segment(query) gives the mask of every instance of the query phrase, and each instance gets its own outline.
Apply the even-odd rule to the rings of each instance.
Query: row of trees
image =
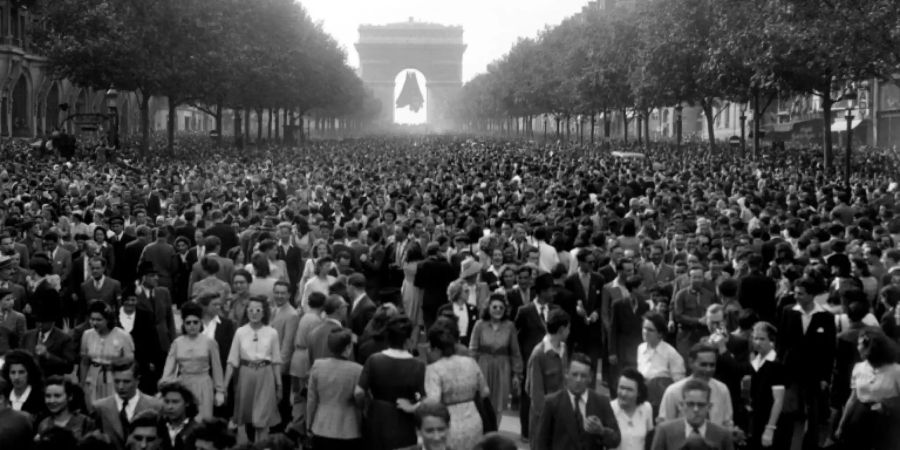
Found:
[[[312,20],[300,4],[292,0],[39,0],[33,8],[40,19],[34,38],[39,51],[46,56],[55,76],[69,79],[79,85],[105,90],[110,86],[136,93],[140,105],[142,140],[141,151],[149,148],[150,117],[149,104],[151,97],[167,97],[169,112],[169,152],[173,151],[176,108],[189,103],[215,116],[217,130],[221,130],[222,109],[234,109],[235,137],[240,140],[242,119],[249,124],[249,111],[256,111],[260,126],[265,110],[277,117],[283,112],[282,124],[302,128],[301,115],[308,113],[361,121],[376,115],[380,107],[365,89],[361,81],[347,64],[345,51]]]
[[[856,83],[873,78],[889,79],[900,69],[900,2],[893,0],[639,0],[634,8],[601,9],[591,6],[554,27],[548,27],[533,39],[521,39],[508,53],[465,86],[455,107],[459,120],[499,121],[551,114],[558,118],[614,112],[626,125],[635,117],[646,119],[653,108],[683,105],[699,106],[705,114],[711,147],[715,109],[723,100],[750,105],[756,129],[754,149],[758,148],[759,126],[762,113],[781,94],[811,94],[821,97],[826,131],[830,129],[832,104],[856,93]],[[832,165],[831,134],[825,133],[824,151],[826,166]]]

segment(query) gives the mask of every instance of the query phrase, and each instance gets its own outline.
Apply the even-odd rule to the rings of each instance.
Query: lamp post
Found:
[[[746,153],[746,136],[745,132],[746,128],[746,121],[747,117],[743,109],[739,118],[740,120],[741,135],[740,136],[741,154],[742,158]]]
[[[110,119],[109,143],[114,149],[119,150],[118,121],[118,99],[119,93],[112,85],[107,91],[105,95],[108,112]]]
[[[847,127],[845,158],[845,188],[848,194],[850,191],[851,160],[852,142],[852,122],[854,117],[852,114],[852,109],[854,105],[854,98],[850,95],[847,100],[847,106],[845,118]]]

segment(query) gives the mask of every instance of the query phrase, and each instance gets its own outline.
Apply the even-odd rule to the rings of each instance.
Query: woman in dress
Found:
[[[358,363],[364,364],[368,357],[389,348],[387,340],[387,324],[391,318],[398,315],[399,311],[393,303],[385,302],[377,308],[372,318],[366,326],[361,336],[358,341],[358,347],[356,353],[356,359]]]
[[[424,395],[425,364],[406,350],[413,328],[412,322],[405,315],[398,315],[389,319],[386,330],[386,338],[389,348],[366,359],[360,379],[357,394],[366,396],[369,400],[366,412],[365,433],[367,448],[374,450],[391,450],[416,444],[416,429],[412,412],[398,409],[398,400],[403,399],[410,403],[420,400]]]
[[[117,361],[134,359],[134,343],[130,334],[115,326],[115,314],[112,308],[103,301],[95,301],[89,305],[88,310],[89,321],[91,328],[85,331],[81,339],[80,352],[82,360],[80,365],[79,378],[85,391],[87,404],[92,405],[95,401],[108,396],[114,392],[114,386],[110,366]]]
[[[255,443],[267,438],[269,428],[280,423],[281,418],[277,408],[282,392],[280,369],[282,362],[278,334],[275,329],[267,325],[269,318],[268,300],[264,297],[251,297],[246,308],[248,323],[240,327],[235,333],[228,358],[224,385],[228,386],[236,370],[238,376],[235,392],[233,421],[239,425],[244,425],[249,439]]]
[[[79,386],[61,376],[55,375],[48,378],[45,383],[44,394],[44,400],[46,408],[49,413],[37,426],[37,433],[41,434],[54,427],[59,427],[69,430],[78,441],[96,429],[96,423],[86,414],[84,402],[84,395]]]
[[[5,355],[5,360],[2,370],[2,377],[10,382],[12,388],[7,397],[13,410],[29,413],[34,419],[42,418],[46,410],[43,397],[43,381],[40,369],[33,357],[23,350],[12,350]]]
[[[279,280],[271,272],[268,259],[266,255],[262,253],[257,253],[252,257],[253,277],[249,287],[249,293],[250,297],[263,296],[272,301],[274,285]]]
[[[329,289],[338,279],[330,273],[335,264],[330,257],[326,256],[319,259],[315,264],[316,270],[315,275],[307,280],[305,284],[301,286],[302,288],[301,304],[303,309],[306,309],[309,295],[314,292],[318,292],[329,295]]]
[[[487,308],[483,311],[481,319],[475,324],[470,341],[469,346],[475,359],[477,360],[491,393],[491,403],[496,412],[496,417],[502,417],[502,412],[508,407],[510,392],[518,392],[523,373],[523,363],[514,324],[507,317],[506,311],[507,305],[503,295],[493,294],[490,298]]]
[[[233,293],[228,302],[228,318],[233,322],[239,326],[247,323],[246,309],[250,299],[249,288],[253,280],[252,275],[247,271],[243,269],[237,269],[232,276],[232,287]]]
[[[483,424],[475,402],[479,400],[478,396],[487,397],[490,393],[478,363],[472,357],[456,355],[456,339],[452,331],[443,325],[435,325],[428,331],[429,346],[441,352],[441,358],[426,367],[425,388],[428,401],[442,402],[450,412],[451,419],[448,442],[449,448],[470,449],[479,441],[483,434]],[[419,405],[411,405],[405,400],[399,400],[398,406],[411,412]]]
[[[862,285],[862,289],[866,296],[866,298],[871,306],[875,307],[878,294],[880,282],[871,272],[868,264],[863,258],[854,258],[852,262],[853,264],[853,275],[859,280]]]
[[[611,401],[611,407],[617,421],[621,437],[621,441],[616,450],[644,450],[649,447],[648,438],[654,427],[654,417],[652,407],[647,400],[647,386],[643,377],[634,367],[627,367],[621,371],[620,377],[617,383],[617,397]]]
[[[668,343],[664,339],[667,328],[666,320],[657,312],[648,312],[644,317],[642,328],[642,337],[644,342],[639,345],[637,351],[638,370],[645,378],[648,388],[648,400],[653,407],[654,415],[658,412],[663,393],[668,385],[685,377],[684,360],[674,347]]]
[[[420,246],[412,245],[407,252],[406,261],[403,265],[404,279],[401,288],[401,294],[403,302],[403,308],[406,315],[412,322],[415,330],[424,325],[422,313],[423,290],[413,285],[418,267],[424,260],[424,254]],[[415,331],[412,337],[412,343],[414,346],[418,344],[419,332]]]
[[[879,330],[865,329],[860,334],[858,340],[858,350],[863,361],[856,364],[853,370],[851,382],[851,394],[846,404],[836,435],[839,442],[846,444],[847,448],[860,449],[893,450],[900,441],[900,427],[897,427],[897,418],[900,414],[900,366],[897,362],[897,345]]]
[[[752,329],[752,341],[753,351],[750,362],[752,370],[750,377],[750,401],[751,405],[750,432],[750,447],[754,449],[769,448],[784,450],[790,448],[793,428],[791,420],[785,420],[782,416],[786,385],[786,375],[783,363],[777,360],[775,346],[776,328],[768,322],[757,322]]]
[[[316,239],[312,247],[312,256],[306,260],[298,286],[297,299],[304,299],[308,297],[308,293],[304,292],[305,285],[311,278],[315,277],[318,272],[317,265],[320,259],[331,256],[331,251],[326,240],[320,239]]]
[[[198,407],[198,414],[201,419],[213,417],[213,407],[221,405],[224,401],[223,374],[218,346],[215,340],[201,333],[204,314],[203,307],[193,301],[182,305],[181,312],[183,326],[182,335],[175,339],[170,347],[160,382],[179,381],[192,392]]]

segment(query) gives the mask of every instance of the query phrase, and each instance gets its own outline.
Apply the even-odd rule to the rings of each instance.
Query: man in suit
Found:
[[[117,266],[121,264],[119,281],[124,285],[132,285],[138,277],[138,267],[144,248],[149,244],[151,232],[150,228],[145,225],[139,225],[136,230],[137,238],[126,245],[122,258],[116,258]]]
[[[414,282],[415,286],[423,289],[422,311],[426,328],[430,327],[437,317],[437,311],[440,307],[448,302],[447,291],[448,286],[456,277],[449,262],[440,254],[440,248],[437,243],[431,242],[426,249],[426,260],[420,264],[417,270]],[[387,255],[392,254],[389,247]]]
[[[156,230],[156,241],[149,244],[143,249],[138,266],[146,262],[152,264],[154,269],[158,273],[159,285],[171,290],[173,282],[173,276],[175,272],[176,256],[175,249],[168,241],[169,237],[169,233],[166,227],[161,227]]]
[[[610,340],[612,313],[612,306],[616,301],[626,300],[630,302],[632,295],[627,286],[627,279],[635,275],[635,263],[630,258],[620,258],[616,266],[616,276],[613,280],[602,287],[599,297],[595,295],[585,304],[587,319],[587,335],[588,345],[587,352],[601,368],[603,380],[611,381],[613,376],[610,371],[612,366],[617,365],[616,358],[610,359],[608,353]]]
[[[521,307],[530,303],[534,298],[534,281],[537,276],[537,268],[527,265],[521,265],[516,272],[516,286],[511,290],[506,290],[506,297],[508,305],[509,320],[513,320],[516,314]]]
[[[155,394],[157,387],[157,373],[161,373],[166,355],[161,349],[156,327],[154,312],[145,304],[139,303],[135,287],[127,287],[122,295],[121,306],[116,309],[118,326],[131,335],[134,345],[135,363],[140,376],[140,383],[139,387],[144,393]]]
[[[194,448],[191,444],[193,432],[200,425],[195,421],[198,410],[197,401],[194,395],[186,386],[179,382],[167,382],[160,387],[160,393],[162,400],[162,415],[159,425],[159,429],[162,442],[161,450],[190,450]]]
[[[239,240],[237,234],[231,225],[224,223],[224,215],[221,210],[213,210],[210,217],[214,224],[214,225],[207,229],[203,236],[207,237],[216,236],[219,240],[220,246],[218,246],[217,251],[221,250],[223,253],[239,245]]]
[[[530,353],[526,367],[525,386],[523,399],[527,398],[529,403],[529,430],[536,430],[543,410],[546,396],[563,388],[568,356],[565,344],[570,328],[570,318],[565,312],[557,308],[549,313],[546,322],[546,334]]]
[[[773,324],[776,319],[776,286],[775,281],[763,273],[762,258],[759,254],[754,253],[748,256],[747,261],[750,272],[739,280],[738,300],[743,308],[752,308],[759,315],[761,320],[768,321]]]
[[[359,273],[354,273],[347,278],[347,288],[349,296],[352,300],[349,313],[349,322],[350,328],[355,336],[355,340],[359,339],[362,335],[367,325],[374,315],[376,309],[376,305],[368,296],[365,289],[366,285],[365,276]]]
[[[361,252],[358,257],[361,268],[361,272],[366,276],[367,284],[367,292],[370,298],[381,301],[378,296],[380,288],[383,284],[385,276],[383,270],[385,255],[385,248],[381,241],[381,231],[377,228],[370,229],[365,239],[368,244],[367,249]]]
[[[534,441],[534,450],[599,450],[618,447],[620,440],[620,430],[608,397],[588,388],[594,378],[589,357],[581,353],[575,353],[569,358],[565,379],[565,388],[549,395],[545,399]]]
[[[323,322],[322,313],[326,298],[325,294],[317,291],[309,295],[306,311],[301,317],[294,336],[294,340],[291,345],[294,349],[293,356],[289,366],[292,380],[293,406],[293,422],[291,426],[291,431],[301,433],[306,432],[306,404],[308,375],[311,364],[309,357],[309,349],[311,332]]]
[[[347,312],[347,304],[340,295],[331,294],[327,297],[323,309],[326,316],[324,320],[310,333],[308,351],[310,364],[312,364],[318,359],[325,358],[333,356],[328,348],[327,341],[328,335],[335,329],[339,329],[343,328],[342,321],[346,320]]]
[[[777,352],[785,366],[785,372],[789,375],[788,386],[798,392],[800,412],[806,419],[803,449],[818,448],[820,430],[828,418],[828,395],[835,358],[836,338],[836,328],[834,316],[815,301],[813,296],[824,288],[815,280],[809,277],[803,277],[795,283],[794,294],[797,304],[786,308],[783,313],[777,342],[778,348]],[[803,428],[804,424],[802,420],[794,426]]]
[[[639,265],[638,273],[642,278],[644,287],[649,290],[655,287],[665,287],[670,285],[675,277],[674,267],[668,264],[663,261],[664,252],[663,247],[659,244],[653,244],[650,248],[650,252],[646,263]]]
[[[290,422],[291,412],[290,392],[291,387],[290,370],[290,362],[292,358],[294,349],[294,337],[300,320],[300,316],[296,309],[289,303],[290,295],[288,281],[278,280],[273,287],[274,307],[270,324],[278,333],[280,341],[281,358],[283,362],[281,375],[283,392],[279,404],[279,409],[282,419],[282,426],[278,427],[281,431]]]
[[[570,312],[573,321],[571,343],[575,344],[573,351],[585,352],[596,361],[600,355],[600,343],[595,329],[593,339],[588,335],[591,323],[588,305],[600,305],[604,280],[601,276],[593,271],[597,259],[591,251],[579,251],[576,255],[578,266],[576,273],[568,277],[565,283],[566,289],[573,293],[576,303],[574,314]]]
[[[124,269],[126,265],[124,261],[125,255],[125,250],[128,244],[132,242],[135,238],[124,231],[124,218],[118,216],[110,219],[110,228],[113,234],[110,240],[113,250],[114,258],[117,263],[112,268],[112,278],[119,280],[124,280],[123,275],[126,273]],[[132,270],[136,269],[136,266],[131,268]]]
[[[153,313],[157,338],[159,343],[159,348],[163,355],[167,355],[171,342],[177,337],[174,322],[174,313],[170,293],[167,288],[158,286],[158,275],[152,265],[148,262],[139,267],[139,274],[142,283],[135,290],[137,297],[138,304]],[[158,375],[163,367],[159,366],[155,368]]]
[[[76,308],[79,317],[84,317],[87,310],[87,305],[96,300],[103,301],[112,307],[116,307],[120,298],[122,293],[122,289],[121,285],[118,281],[106,276],[107,268],[107,262],[103,257],[95,256],[89,261],[90,271],[90,278],[84,281],[81,285],[81,297]]]
[[[72,255],[70,251],[63,248],[59,245],[59,235],[52,231],[47,233],[43,237],[43,242],[44,248],[53,266],[53,273],[60,276],[61,281],[66,285],[72,270]]]
[[[608,382],[611,393],[615,391],[621,370],[626,367],[637,367],[637,349],[643,340],[642,333],[643,315],[649,311],[649,304],[645,299],[636,294],[642,282],[640,276],[630,276],[626,281],[626,285],[633,293],[627,298],[620,298],[611,305],[610,333],[607,341],[610,366]]]
[[[158,399],[138,391],[139,375],[135,363],[130,361],[115,364],[111,367],[115,389],[114,394],[96,401],[93,406],[96,422],[100,430],[108,436],[117,450],[125,450],[126,432],[138,423],[132,424],[132,420],[136,418],[143,411],[151,411],[158,412],[162,405]]]
[[[216,277],[230,286],[234,269],[234,264],[232,260],[218,255],[222,245],[218,236],[209,236],[204,239],[204,247],[206,251],[205,257],[215,260],[218,265],[218,270],[215,274]],[[188,292],[193,292],[193,284],[203,279],[206,275],[201,264],[202,259],[193,263]]]
[[[711,404],[711,391],[709,385],[700,379],[691,379],[682,386],[682,401],[680,405],[683,417],[667,421],[657,426],[651,448],[653,450],[680,450],[687,446],[694,446],[704,444],[709,448],[724,450],[734,450],[731,434],[727,429],[709,421],[707,417]],[[692,448],[705,448],[701,446]]]
[[[352,335],[348,329],[331,330],[326,342],[332,356],[315,361],[310,370],[309,378],[308,401],[306,406],[307,428],[312,436],[314,443],[325,437],[324,444],[340,442],[348,448],[359,448],[362,426],[357,407],[352,400],[362,371],[362,366],[352,360]],[[321,447],[316,442],[315,447]]]
[[[487,305],[490,293],[487,283],[479,280],[478,277],[482,270],[482,265],[472,257],[469,257],[460,262],[460,273],[459,278],[455,280],[448,286],[448,290],[453,289],[458,285],[458,287],[466,298],[466,303],[476,307],[477,311],[482,311]]]
[[[74,341],[71,336],[55,326],[60,311],[45,310],[35,311],[37,328],[24,333],[20,341],[19,348],[27,351],[35,356],[44,376],[58,375],[62,376],[70,374],[79,356],[78,346]]]
[[[290,284],[291,299],[295,296],[302,273],[303,267],[303,260],[302,249],[293,243],[293,236],[291,224],[288,222],[282,222],[278,225],[277,234],[278,241],[277,248],[277,259],[283,261],[287,272],[287,278]]]
[[[536,280],[534,290],[536,296],[518,309],[514,321],[517,332],[517,337],[522,355],[531,355],[533,351],[544,338],[548,331],[546,324],[551,311],[559,308],[552,303],[554,294],[554,287],[552,276],[548,274],[541,274]],[[526,377],[521,384],[520,401],[520,424],[523,437],[528,438],[529,422],[531,415],[529,393],[526,387],[528,383],[528,375],[526,371]]]

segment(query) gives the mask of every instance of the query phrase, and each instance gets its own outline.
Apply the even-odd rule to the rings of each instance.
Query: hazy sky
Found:
[[[417,21],[431,22],[449,25],[461,25],[464,29],[464,42],[468,45],[463,59],[463,77],[465,81],[486,70],[487,65],[507,52],[519,37],[532,37],[547,24],[556,25],[564,18],[580,11],[589,0],[300,0],[315,21],[323,22],[324,29],[346,48],[350,65],[358,68],[358,56],[353,45],[358,39],[358,26],[362,24],[380,25],[390,23],[408,21],[411,16]]]

